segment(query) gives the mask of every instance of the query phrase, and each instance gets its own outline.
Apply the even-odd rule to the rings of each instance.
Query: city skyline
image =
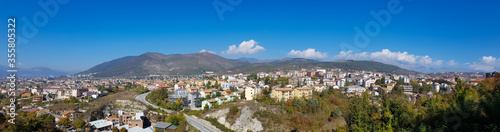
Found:
[[[218,0],[201,2],[183,1],[124,2],[120,3],[96,1],[65,1],[44,1],[40,4],[20,1],[9,1],[2,8],[2,16],[15,17],[18,23],[18,37],[23,37],[27,40],[18,39],[18,66],[23,67],[34,67],[43,66],[66,71],[83,71],[101,63],[126,56],[135,56],[147,52],[156,52],[166,54],[182,54],[203,52],[210,52],[231,59],[243,57],[262,59],[301,58],[316,59],[324,61],[353,60],[374,60],[412,70],[423,72],[456,71],[483,71],[488,72],[500,70],[500,52],[495,52],[500,46],[500,25],[500,10],[496,10],[500,3],[496,1],[483,1],[479,2],[463,1],[450,2],[442,1],[389,1],[373,2],[351,1],[326,1],[308,2],[302,1],[284,2],[243,1],[239,3],[230,3]],[[43,2],[57,2],[55,7],[45,8]],[[23,29],[30,24],[37,32]],[[32,16],[40,16],[36,20],[44,20],[44,15],[47,21],[36,22]],[[369,39],[368,42],[355,42],[361,38]],[[380,14],[389,12],[390,20]],[[231,11],[220,12],[225,9],[233,9]],[[368,30],[375,32],[368,32],[365,28],[368,24]],[[17,10],[22,7],[27,10]],[[0,30],[7,30],[5,26]],[[3,61],[0,65],[7,65]],[[365,35],[359,35],[360,31]],[[6,47],[0,49],[6,51]]]

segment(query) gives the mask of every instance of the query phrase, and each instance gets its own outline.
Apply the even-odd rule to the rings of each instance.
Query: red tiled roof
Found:
[[[215,99],[208,99],[210,100],[206,100],[211,103],[216,102],[218,101]]]

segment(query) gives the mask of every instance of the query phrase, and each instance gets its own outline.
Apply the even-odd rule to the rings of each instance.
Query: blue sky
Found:
[[[306,0],[286,1],[243,0],[230,3],[226,0],[216,0],[196,1],[192,0],[174,1],[157,0],[153,1],[125,1],[115,2],[103,0],[88,0],[84,1],[68,0],[39,0],[43,3],[57,3],[57,12],[48,12],[34,0],[18,0],[14,1],[5,1],[0,6],[0,15],[5,19],[2,23],[7,25],[6,18],[16,17],[18,42],[17,53],[18,61],[22,67],[34,67],[41,66],[68,71],[82,71],[100,63],[125,56],[138,55],[147,52],[157,52],[165,54],[176,54],[197,53],[204,49],[227,58],[236,58],[245,57],[263,59],[276,59],[290,57],[299,57],[332,61],[349,59],[358,60],[374,60],[396,65],[405,68],[424,72],[445,71],[491,71],[500,69],[500,2],[495,0],[484,0],[480,1],[464,0],[450,1],[440,0],[434,1],[428,0],[342,1],[320,0],[311,2]],[[378,13],[389,12],[391,19],[384,25],[371,15],[371,11]],[[360,37],[355,30],[356,26],[369,37],[370,41],[356,44],[353,40]],[[214,4],[225,9],[233,9],[220,13],[214,6]],[[372,34],[368,36],[365,28],[367,24]],[[30,23],[38,31],[34,33],[29,27]],[[357,48],[343,48],[342,43]],[[7,31],[7,26],[0,26],[0,30]],[[0,50],[6,51],[7,46],[2,46]],[[21,42],[20,37],[29,40]],[[2,61],[1,65],[6,65],[6,61]],[[4,41],[7,35],[2,35]],[[55,9],[53,5],[48,9]],[[387,5],[393,5],[394,9]],[[391,8],[396,12],[390,12]]]

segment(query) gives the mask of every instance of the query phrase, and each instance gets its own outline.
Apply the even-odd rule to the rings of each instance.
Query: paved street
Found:
[[[150,105],[154,108],[156,108],[166,111],[168,113],[172,113],[173,111],[168,110],[157,106],[152,104],[147,101],[146,101],[145,97],[151,92],[147,92],[147,93],[142,94],[135,97],[135,99],[144,103],[148,105]]]

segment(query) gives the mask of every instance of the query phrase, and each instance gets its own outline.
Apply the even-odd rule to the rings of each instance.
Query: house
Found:
[[[34,94],[39,95],[46,94],[44,95],[49,94],[58,94],[56,93],[60,90],[62,90],[62,88],[35,88],[34,90],[33,88],[31,92]]]
[[[206,88],[206,86],[198,86],[199,90],[205,90]]]
[[[200,93],[201,97],[206,97],[207,95],[211,95],[212,93],[212,91],[210,90],[202,90]]]
[[[157,90],[157,86],[155,85],[147,85],[147,89],[151,91],[156,90]]]
[[[229,85],[232,86],[238,86],[239,82],[238,80],[231,80],[230,82],[229,80]]]
[[[78,97],[82,95],[82,93],[83,93],[88,89],[73,88],[71,89],[64,89],[57,91],[57,99],[67,99],[71,97]]]
[[[221,95],[227,95],[232,93],[232,91],[230,90],[225,90],[221,92]]]
[[[198,92],[199,92],[199,88],[195,87],[190,87],[187,89],[189,93]]]
[[[24,98],[30,97],[33,95],[29,92],[25,92],[21,94],[21,97]]]
[[[215,99],[218,100],[219,105],[221,105],[226,102],[228,102],[227,98],[223,96],[219,97]]]
[[[197,103],[199,102],[201,97],[202,97],[200,93],[198,92],[195,92],[188,94],[188,101],[189,105],[187,106],[194,107],[201,107],[201,103]],[[195,106],[198,104],[200,106]]]
[[[253,87],[246,87],[245,90],[245,99],[248,100],[253,100],[256,94],[257,96],[258,92],[259,94],[261,90],[259,88]]]
[[[325,88],[326,90],[326,86],[324,86],[320,84],[314,86],[314,91],[318,92],[322,92]]]
[[[131,121],[130,119],[128,126],[131,127],[138,127],[143,128],[144,126],[144,121],[143,121],[139,119],[132,119]]]
[[[172,124],[173,123],[158,122],[154,125],[154,131],[157,132],[169,132],[174,130],[172,130],[168,128],[176,127],[178,127]]]
[[[105,119],[110,122],[114,125],[120,125],[120,123],[121,121],[119,116],[117,115],[113,115],[109,116]]]
[[[62,114],[62,116],[70,119],[70,121],[72,121],[76,118],[81,114],[83,113],[78,111],[72,110],[68,110],[70,111],[64,111]]]
[[[394,82],[390,82],[392,83],[388,83],[387,86],[388,91],[392,91],[396,83]]]
[[[174,88],[175,90],[184,89],[186,88],[186,84],[182,83],[178,83],[174,85]]]
[[[244,90],[240,90],[242,91],[238,91],[234,93],[232,93],[238,97],[241,97],[242,94],[244,94]]]
[[[204,109],[205,106],[208,105],[210,109],[212,106],[218,105],[218,100],[216,99],[207,99],[209,100],[204,100],[202,103],[202,108]]]
[[[378,88],[380,94],[381,93],[388,93],[388,89],[386,88],[380,87],[382,88]]]
[[[413,93],[413,86],[411,85],[401,85],[401,86],[403,89],[404,93]]]
[[[485,80],[483,79],[472,79],[474,80],[470,80],[470,82],[468,82],[475,86],[479,84],[481,82]]]
[[[438,83],[434,83],[433,88],[434,91],[439,92],[440,88],[440,84]]]
[[[36,95],[35,97],[34,95],[32,101],[35,102],[43,101],[43,95]]]
[[[180,89],[182,90],[175,90],[173,94],[169,94],[168,97],[168,101],[173,103],[177,101],[177,99],[181,99],[183,103],[184,106],[187,106],[189,104],[188,99],[189,92],[185,89]]]
[[[109,121],[102,119],[100,120],[98,120],[89,122],[90,126],[91,126],[91,130],[104,131],[108,131],[112,129],[113,125],[113,123]]]
[[[229,101],[232,101],[239,98],[234,94],[230,94],[225,96],[227,97]]]
[[[332,86],[336,85],[336,81],[329,79],[325,79],[323,80],[324,84],[322,84],[328,86]]]
[[[366,88],[360,86],[354,85],[349,86],[345,87],[345,92],[347,93],[358,92],[362,93],[362,92],[366,91]]]

